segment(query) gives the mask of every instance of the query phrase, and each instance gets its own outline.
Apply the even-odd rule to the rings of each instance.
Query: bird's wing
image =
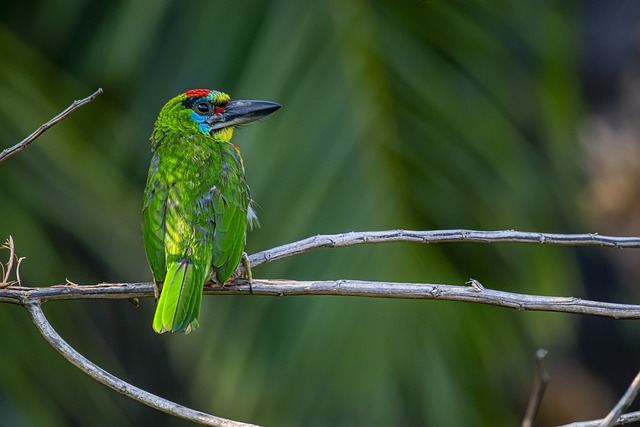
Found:
[[[154,155],[152,159],[144,194],[143,213],[143,233],[144,245],[148,260],[150,266],[156,282],[163,282],[166,274],[166,259],[164,241],[166,229],[166,221],[167,203],[169,190],[167,184],[160,181],[158,176],[159,156]]]
[[[194,208],[185,192],[178,191],[179,185],[169,187],[163,223],[166,232],[163,238],[166,255],[166,273],[152,327],[159,333],[170,331],[189,333],[197,328],[201,302],[203,285],[211,277],[214,227],[210,218],[211,194],[202,195]]]
[[[244,250],[247,224],[248,197],[246,192],[240,189],[224,194],[215,186],[212,190],[212,218],[215,223],[212,264],[216,272],[216,277],[220,283],[226,282],[238,265]]]

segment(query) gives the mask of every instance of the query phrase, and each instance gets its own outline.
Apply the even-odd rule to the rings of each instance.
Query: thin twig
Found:
[[[65,358],[81,370],[94,379],[122,394],[153,408],[186,420],[203,425],[221,427],[258,427],[253,425],[218,417],[188,408],[150,393],[131,385],[107,372],[84,357],[66,342],[55,330],[48,321],[41,308],[41,301],[37,299],[32,299],[25,306],[32,320],[45,339]]]
[[[6,266],[0,262],[0,269],[2,270],[2,274],[0,278],[0,288],[6,288],[13,285],[21,286],[20,268],[21,264],[25,257],[18,257],[15,251],[15,244],[12,236],[10,235],[6,241],[0,247],[0,249],[7,249],[9,252],[9,257]],[[9,279],[14,268],[14,261],[16,262],[15,271],[16,281],[10,281]]]
[[[81,100],[76,100],[68,107],[56,116],[47,122],[39,126],[39,128],[19,143],[0,152],[0,163],[12,155],[26,148],[26,147],[43,133],[51,127],[66,118],[72,112],[78,108],[94,100],[98,96],[103,93],[103,89],[101,87],[91,95]]]
[[[27,258],[25,257],[19,257],[18,259],[17,257],[16,272],[15,271],[16,279],[16,284],[17,286],[21,286],[22,284],[20,273],[20,269],[22,262]]]
[[[529,400],[524,418],[521,424],[521,427],[531,427],[538,413],[542,398],[549,380],[549,375],[544,365],[548,351],[544,349],[539,349],[536,353],[536,375],[533,388]]]
[[[6,268],[6,273],[3,279],[2,284],[9,284],[9,277],[11,273],[13,268],[13,264],[15,257],[15,247],[12,235],[10,235],[5,243],[1,248],[9,250],[9,257]]]
[[[343,247],[362,244],[397,242],[437,243],[448,242],[479,242],[483,243],[506,242],[544,244],[571,246],[601,246],[613,248],[640,248],[640,237],[619,237],[600,235],[596,233],[576,234],[561,234],[517,231],[513,230],[484,231],[460,229],[450,230],[431,230],[427,231],[405,230],[395,230],[352,232],[330,235],[321,235],[315,236],[262,251],[249,256],[251,267],[257,266],[284,258],[308,252],[321,248],[328,248]]]
[[[438,284],[364,281],[354,280],[302,281],[283,279],[252,279],[252,294],[257,295],[286,296],[301,296],[324,295],[409,299],[431,299],[472,302],[523,310],[557,312],[594,315],[619,319],[640,319],[640,305],[622,304],[585,300],[573,297],[558,297],[523,294],[469,286]],[[69,286],[63,285],[36,288],[16,287],[0,289],[0,302],[5,302],[24,305],[34,298],[42,300],[101,299],[116,299],[147,298],[153,296],[153,285],[148,282],[143,283],[104,283],[96,285]],[[243,279],[234,279],[231,283],[223,287],[209,285],[204,288],[204,295],[250,295],[251,291],[247,281]]]
[[[636,411],[621,415],[618,419],[612,426],[620,426],[640,422],[640,411]],[[558,427],[599,427],[604,419],[597,419],[599,420],[594,420],[578,422],[563,425]]]
[[[635,399],[640,389],[640,371],[638,373],[625,393],[618,403],[614,407],[601,423],[598,427],[610,427],[614,425],[616,421],[620,418],[621,414],[628,408]]]

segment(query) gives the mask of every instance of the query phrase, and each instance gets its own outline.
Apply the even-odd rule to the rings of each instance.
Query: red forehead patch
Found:
[[[195,89],[193,90],[189,90],[184,94],[188,97],[205,97],[209,95],[211,91],[212,90],[206,89]]]

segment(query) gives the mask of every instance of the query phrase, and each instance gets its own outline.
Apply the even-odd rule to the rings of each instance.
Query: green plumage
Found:
[[[235,126],[263,117],[279,108],[277,104],[264,101],[231,101],[225,93],[206,90],[193,90],[174,98],[163,107],[155,124],[151,139],[153,154],[144,195],[143,216],[143,231],[145,251],[153,274],[158,304],[153,321],[153,327],[156,332],[191,332],[197,328],[204,282],[212,279],[222,285],[228,280],[238,265],[244,251],[246,230],[249,220],[254,218],[248,185],[245,180],[243,163],[238,149],[230,141]]]

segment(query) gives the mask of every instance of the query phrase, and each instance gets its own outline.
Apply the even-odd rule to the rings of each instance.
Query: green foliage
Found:
[[[575,78],[577,13],[564,2],[350,1],[298,2],[291,0],[220,2],[196,1],[95,2],[76,0],[64,5],[48,0],[34,5],[16,2],[0,10],[0,127],[3,148],[14,144],[69,104],[102,86],[106,93],[42,136],[29,149],[0,164],[0,240],[13,234],[19,255],[27,257],[20,270],[26,285],[151,280],[141,242],[142,193],[150,155],[148,139],[156,115],[167,98],[197,86],[221,89],[237,98],[269,99],[283,104],[283,110],[260,125],[238,130],[233,141],[240,146],[262,227],[248,234],[248,253],[316,234],[355,230],[463,228],[565,231],[581,224],[574,204],[579,185],[575,140],[576,121],[581,105]],[[181,403],[222,416],[273,426],[514,425],[522,415],[531,384],[534,348],[545,346],[552,350],[571,344],[572,317],[540,315],[461,303],[318,297],[310,298],[204,297],[199,331],[189,336],[155,336],[150,326],[155,303],[147,299],[137,311],[126,302],[51,302],[44,307],[63,337],[93,361],[134,384]],[[471,276],[490,288],[542,294],[580,294],[571,250],[501,245],[454,244],[444,245],[394,244],[320,251],[255,269],[254,277],[347,278],[462,284]],[[109,425],[187,425],[129,401],[85,377],[47,346],[17,307],[0,307],[0,409],[16,426]]]

